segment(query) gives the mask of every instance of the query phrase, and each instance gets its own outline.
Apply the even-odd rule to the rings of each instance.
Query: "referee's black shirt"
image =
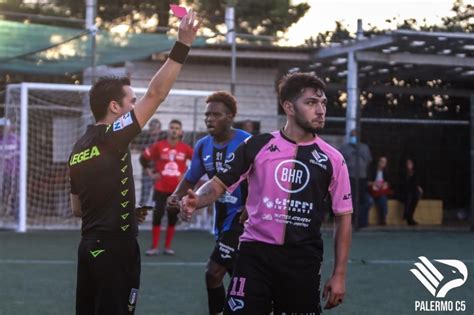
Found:
[[[69,164],[71,188],[71,193],[78,195],[81,203],[82,219],[82,236],[107,235],[121,237],[136,237],[138,230],[136,218],[134,211],[135,207],[135,192],[129,144],[135,136],[139,134],[141,129],[132,110],[121,117],[111,125],[89,125],[86,132],[75,144],[69,160]]]

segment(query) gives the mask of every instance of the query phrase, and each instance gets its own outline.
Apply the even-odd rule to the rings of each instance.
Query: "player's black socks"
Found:
[[[209,312],[210,314],[214,314],[223,312],[225,300],[225,289],[223,285],[219,286],[221,287],[213,288],[209,288],[207,289],[208,293],[208,300]]]

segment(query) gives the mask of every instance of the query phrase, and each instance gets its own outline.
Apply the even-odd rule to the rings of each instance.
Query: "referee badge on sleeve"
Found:
[[[113,131],[118,131],[132,124],[133,122],[133,120],[130,111],[122,116],[113,123]]]

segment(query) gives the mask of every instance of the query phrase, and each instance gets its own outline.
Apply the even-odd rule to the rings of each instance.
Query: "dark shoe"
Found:
[[[409,220],[408,219],[407,224],[411,226],[418,225],[418,224],[415,220],[411,219],[412,220]]]

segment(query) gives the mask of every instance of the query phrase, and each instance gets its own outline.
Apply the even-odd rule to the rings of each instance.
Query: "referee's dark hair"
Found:
[[[234,116],[237,114],[237,102],[235,97],[230,93],[226,91],[217,91],[210,95],[206,98],[206,103],[213,102],[219,102],[223,103],[230,113]]]
[[[131,84],[129,78],[125,77],[108,76],[99,78],[97,82],[94,84],[89,92],[90,106],[92,112],[96,121],[99,121],[105,117],[107,113],[107,109],[111,101],[115,101],[122,106],[123,99],[126,95],[125,91],[123,90],[123,86],[130,86]]]
[[[284,101],[289,101],[293,103],[303,94],[305,88],[311,88],[325,92],[326,88],[326,84],[322,80],[316,76],[312,74],[308,73],[295,72],[290,74],[285,75],[280,81],[278,87],[278,91],[279,101],[282,106]]]

